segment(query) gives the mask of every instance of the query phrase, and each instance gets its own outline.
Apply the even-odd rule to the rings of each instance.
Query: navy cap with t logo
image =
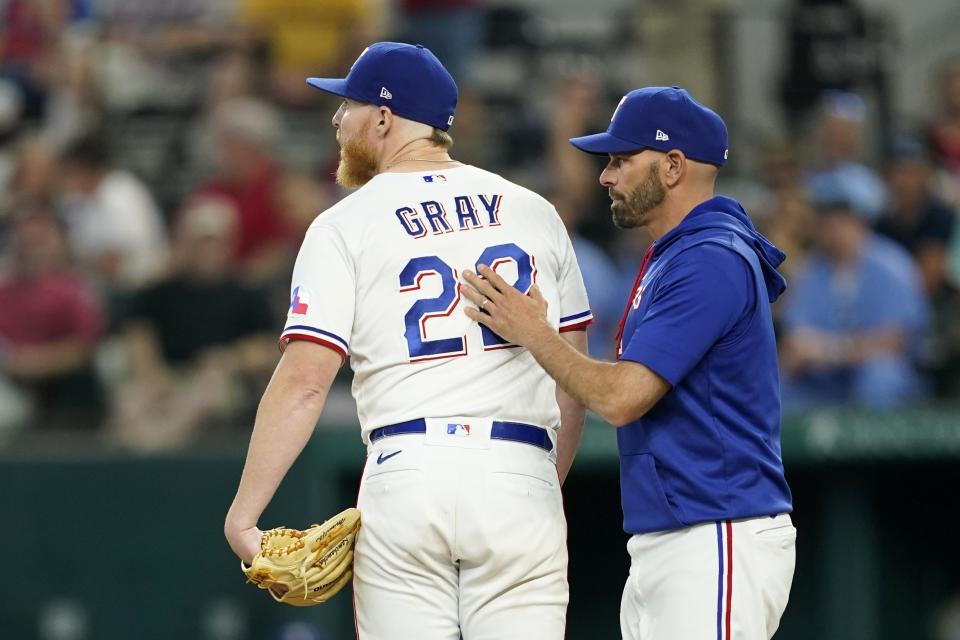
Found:
[[[728,134],[726,126],[719,115],[694,100],[685,89],[677,87],[647,87],[632,91],[625,96],[616,109],[607,132],[570,139],[571,144],[586,152],[596,154],[609,154],[635,152],[647,148],[667,152],[676,148],[691,159],[719,166],[725,165],[728,153]]]
[[[310,77],[307,83],[328,93],[360,102],[389,107],[396,115],[446,131],[452,125],[459,92],[454,79],[431,51],[423,46],[392,42],[379,42],[368,47],[353,64],[346,78],[340,79]]]

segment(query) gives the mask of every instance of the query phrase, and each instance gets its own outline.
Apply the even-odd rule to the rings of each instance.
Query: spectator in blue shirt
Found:
[[[838,91],[831,91],[826,93],[822,101],[817,133],[817,168],[809,175],[807,185],[810,193],[818,193],[839,179],[846,183],[849,197],[853,199],[858,209],[872,221],[878,218],[886,205],[887,195],[884,183],[879,174],[860,160],[863,132],[867,111],[865,103],[857,94]]]
[[[784,330],[781,355],[784,411],[799,411],[824,406],[849,403],[877,410],[892,409],[924,397],[925,387],[916,365],[927,337],[928,305],[919,271],[907,250],[872,231],[863,215],[850,200],[838,199],[819,201],[818,253],[811,258],[795,279],[783,316]]]

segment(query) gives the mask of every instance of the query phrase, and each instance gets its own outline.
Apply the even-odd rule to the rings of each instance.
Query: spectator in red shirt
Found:
[[[960,174],[960,59],[954,59],[943,65],[940,81],[940,89],[942,104],[942,111],[931,127],[930,133],[933,145],[940,161],[950,170]]]
[[[256,100],[240,98],[221,105],[214,114],[213,125],[217,148],[217,172],[213,179],[199,188],[197,195],[223,197],[232,203],[238,214],[238,224],[234,248],[234,254],[245,274],[256,282],[270,278],[279,267],[285,264],[285,257],[291,250],[289,229],[284,220],[280,202],[284,173],[273,150],[281,132],[279,119],[270,106]]]
[[[0,276],[0,374],[22,390],[33,403],[34,422],[42,426],[95,427],[101,419],[102,397],[92,364],[94,353],[103,330],[103,314],[100,304],[80,278],[68,268],[68,252],[64,230],[55,217],[46,211],[19,214],[14,219],[11,237],[11,267]]]
[[[943,167],[937,178],[937,187],[941,197],[955,208],[960,208],[960,58],[952,58],[943,64],[938,87],[941,98],[941,105],[939,113],[929,127],[930,141],[935,153],[937,162]]]
[[[66,3],[61,1],[41,3],[30,0],[11,0],[0,4],[0,75],[15,80],[24,99],[25,115],[31,118],[38,118],[43,115],[52,66],[58,45],[58,34],[66,24]]]

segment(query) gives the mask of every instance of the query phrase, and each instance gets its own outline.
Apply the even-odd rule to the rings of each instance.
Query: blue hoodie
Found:
[[[737,201],[719,195],[697,206],[677,226],[654,243],[651,261],[629,308],[620,345],[620,359],[640,362],[668,381],[673,387],[644,417],[618,429],[624,529],[631,533],[671,530],[703,522],[756,517],[792,511],[791,494],[784,477],[780,446],[780,395],[776,348],[770,305],[786,289],[785,279],[775,270],[786,256],[757,231]]]

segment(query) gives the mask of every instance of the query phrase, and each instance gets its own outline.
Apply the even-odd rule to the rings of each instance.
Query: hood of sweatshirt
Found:
[[[735,233],[756,253],[761,266],[770,303],[774,302],[786,288],[786,281],[776,269],[786,257],[782,251],[757,231],[744,209],[736,200],[723,196],[715,196],[694,208],[683,220],[680,224],[655,242],[655,255],[661,252],[674,243],[694,235],[701,240],[705,237],[721,237],[728,233]]]

